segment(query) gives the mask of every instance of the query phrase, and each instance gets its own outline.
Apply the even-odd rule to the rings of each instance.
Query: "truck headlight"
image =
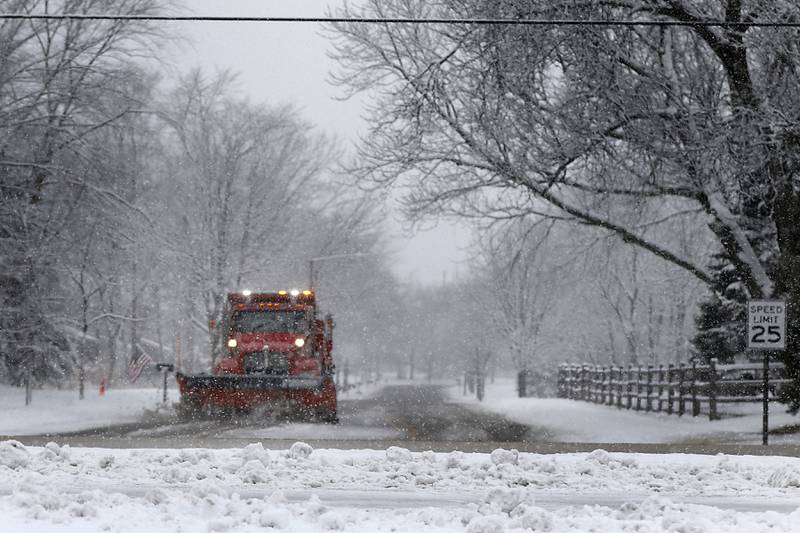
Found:
[[[294,342],[295,346],[296,346],[299,348],[303,347],[305,343],[305,340],[302,338],[296,338]]]
[[[227,345],[230,348],[236,348],[237,346],[237,340],[232,338],[228,340]]]

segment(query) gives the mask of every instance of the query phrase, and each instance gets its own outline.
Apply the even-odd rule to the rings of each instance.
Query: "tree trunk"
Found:
[[[774,217],[780,251],[776,266],[775,283],[776,295],[785,297],[787,301],[787,329],[786,350],[780,353],[780,358],[786,367],[788,375],[795,383],[783,389],[783,395],[791,411],[796,412],[800,409],[800,351],[800,293],[800,195],[794,191],[790,180],[786,179],[783,186],[779,191],[774,207]]]
[[[79,354],[80,359],[79,368],[79,374],[78,378],[79,384],[79,399],[83,401],[85,394],[85,369],[83,361],[83,357],[82,354]]]

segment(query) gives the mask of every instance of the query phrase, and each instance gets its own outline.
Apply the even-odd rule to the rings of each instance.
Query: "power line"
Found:
[[[752,27],[767,28],[800,28],[800,22],[772,22],[768,21],[734,22],[707,20],[686,21],[660,20],[537,19],[479,18],[430,18],[376,17],[268,17],[246,16],[193,16],[147,15],[79,14],[34,14],[0,13],[0,19],[11,20],[95,20],[177,22],[248,22],[271,23],[351,23],[374,24],[448,24],[538,26],[645,26],[722,27],[743,29]]]

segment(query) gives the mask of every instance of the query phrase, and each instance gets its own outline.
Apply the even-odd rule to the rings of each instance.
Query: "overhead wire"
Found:
[[[416,18],[394,17],[297,17],[251,16],[185,15],[135,15],[89,14],[9,13],[0,13],[0,20],[103,20],[126,21],[183,22],[247,22],[270,23],[352,23],[375,24],[448,24],[493,25],[550,26],[662,26],[748,28],[754,27],[765,28],[800,28],[800,22],[748,21],[733,22],[710,20],[654,20],[650,19],[634,20],[594,19],[535,19],[513,18]]]

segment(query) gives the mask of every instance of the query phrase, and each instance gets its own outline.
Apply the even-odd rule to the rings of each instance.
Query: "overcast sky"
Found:
[[[336,100],[342,91],[328,83],[328,72],[336,66],[326,55],[329,45],[317,23],[246,23],[198,22],[174,24],[189,42],[176,47],[171,55],[177,68],[186,69],[199,65],[211,71],[229,69],[238,73],[239,88],[253,100],[277,104],[289,102],[296,105],[305,117],[350,145],[357,141],[359,132],[363,129],[362,102],[356,99],[347,101]],[[433,229],[404,237],[400,221],[396,215],[389,228],[396,252],[395,270],[404,281],[415,279],[423,283],[438,283],[445,274],[449,278],[465,271],[463,250],[469,238],[467,229],[452,223],[440,223]],[[340,3],[332,0],[295,0],[291,2],[268,2],[261,0],[239,0],[235,2],[216,0],[194,0],[186,3],[195,15],[324,16],[326,7]]]

